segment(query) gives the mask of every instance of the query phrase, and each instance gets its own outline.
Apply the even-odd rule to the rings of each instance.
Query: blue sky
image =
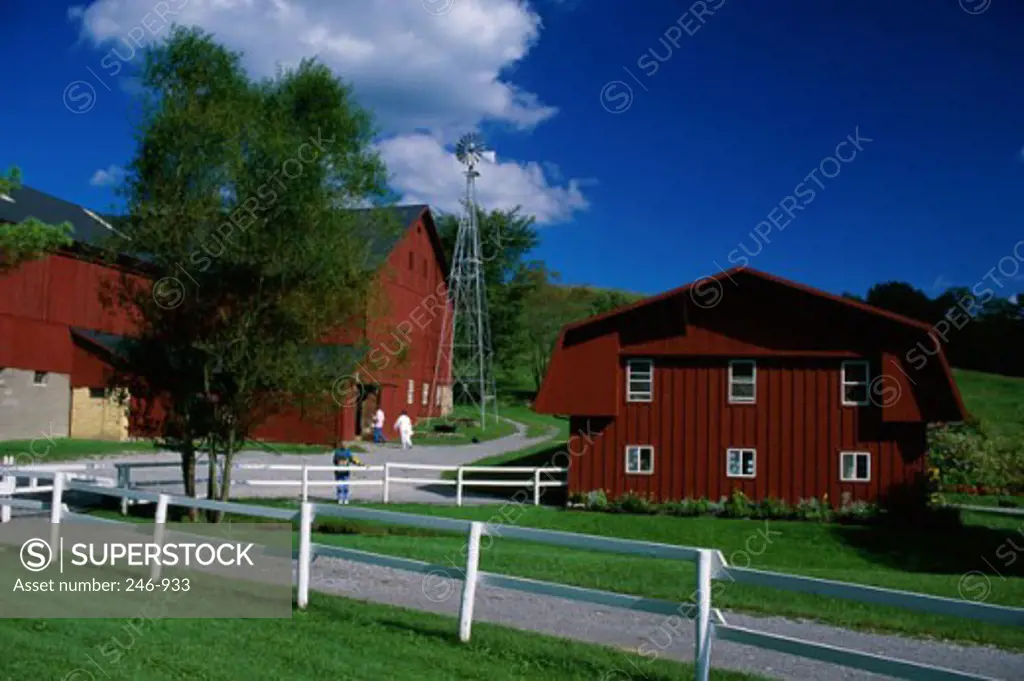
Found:
[[[948,0],[828,2],[709,0],[704,3],[627,3],[617,0],[429,0],[320,3],[289,0],[275,8],[266,0],[213,9],[209,0],[95,0],[75,9],[63,2],[16,3],[6,8],[2,42],[8,105],[0,108],[0,165],[20,165],[28,184],[101,211],[115,205],[112,182],[133,153],[135,45],[164,35],[169,18],[203,26],[246,55],[246,67],[259,76],[314,53],[352,83],[358,100],[378,115],[381,151],[400,195],[451,211],[462,185],[450,146],[462,130],[481,129],[498,154],[498,165],[483,169],[480,200],[490,208],[521,204],[540,218],[543,242],[537,254],[568,281],[655,293],[740,262],[834,292],[863,292],[878,280],[905,279],[930,293],[952,284],[972,286],[1001,262],[1006,295],[1024,288],[1024,230],[1024,6],[1013,0]]]

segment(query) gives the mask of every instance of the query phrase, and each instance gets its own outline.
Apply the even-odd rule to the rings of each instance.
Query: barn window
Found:
[[[653,446],[630,445],[625,448],[626,460],[626,474],[653,474],[653,458],[654,450]]]
[[[89,388],[89,397],[92,399],[105,399],[107,395],[106,394],[106,389],[102,388]]]
[[[442,403],[442,386],[436,386],[435,389],[435,406],[440,407]]]
[[[429,391],[430,385],[425,381],[422,385],[422,389],[421,402],[422,406],[429,406]]]
[[[756,449],[746,449],[736,448],[727,450],[727,476],[739,478],[752,478],[756,477]]]
[[[841,367],[841,398],[843,406],[863,406],[869,404],[869,362],[858,360],[856,361],[843,361]]]
[[[408,381],[407,396],[407,404],[411,405],[414,403],[415,393],[415,382],[412,378]]]
[[[840,465],[840,477],[842,482],[863,482],[870,481],[870,453],[866,452],[841,452],[840,455],[841,460]]]
[[[47,372],[35,371],[33,377],[33,385],[40,386],[46,386],[47,384],[48,376]]]
[[[652,402],[653,390],[653,361],[645,359],[633,359],[627,361],[627,402]]]
[[[752,360],[734,360],[729,362],[728,376],[729,384],[728,401],[734,404],[751,404],[756,402],[756,362]]]

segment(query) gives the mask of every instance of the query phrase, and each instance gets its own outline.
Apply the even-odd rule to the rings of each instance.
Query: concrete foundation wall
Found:
[[[3,367],[0,371],[0,440],[11,439],[31,439],[45,437],[65,437],[69,435],[71,395],[69,375],[50,372],[41,375],[42,385],[35,384],[36,371]]]

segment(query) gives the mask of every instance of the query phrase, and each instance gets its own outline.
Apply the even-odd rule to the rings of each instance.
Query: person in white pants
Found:
[[[413,423],[407,413],[404,409],[394,424],[394,429],[400,434],[401,444],[403,450],[412,448]]]

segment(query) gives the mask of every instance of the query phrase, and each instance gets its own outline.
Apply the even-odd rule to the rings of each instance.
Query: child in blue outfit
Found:
[[[335,470],[335,478],[337,485],[337,500],[338,504],[349,504],[349,487],[350,471]],[[350,449],[344,446],[334,449],[332,461],[332,465],[337,466],[358,465],[362,465],[358,458],[354,456]]]

